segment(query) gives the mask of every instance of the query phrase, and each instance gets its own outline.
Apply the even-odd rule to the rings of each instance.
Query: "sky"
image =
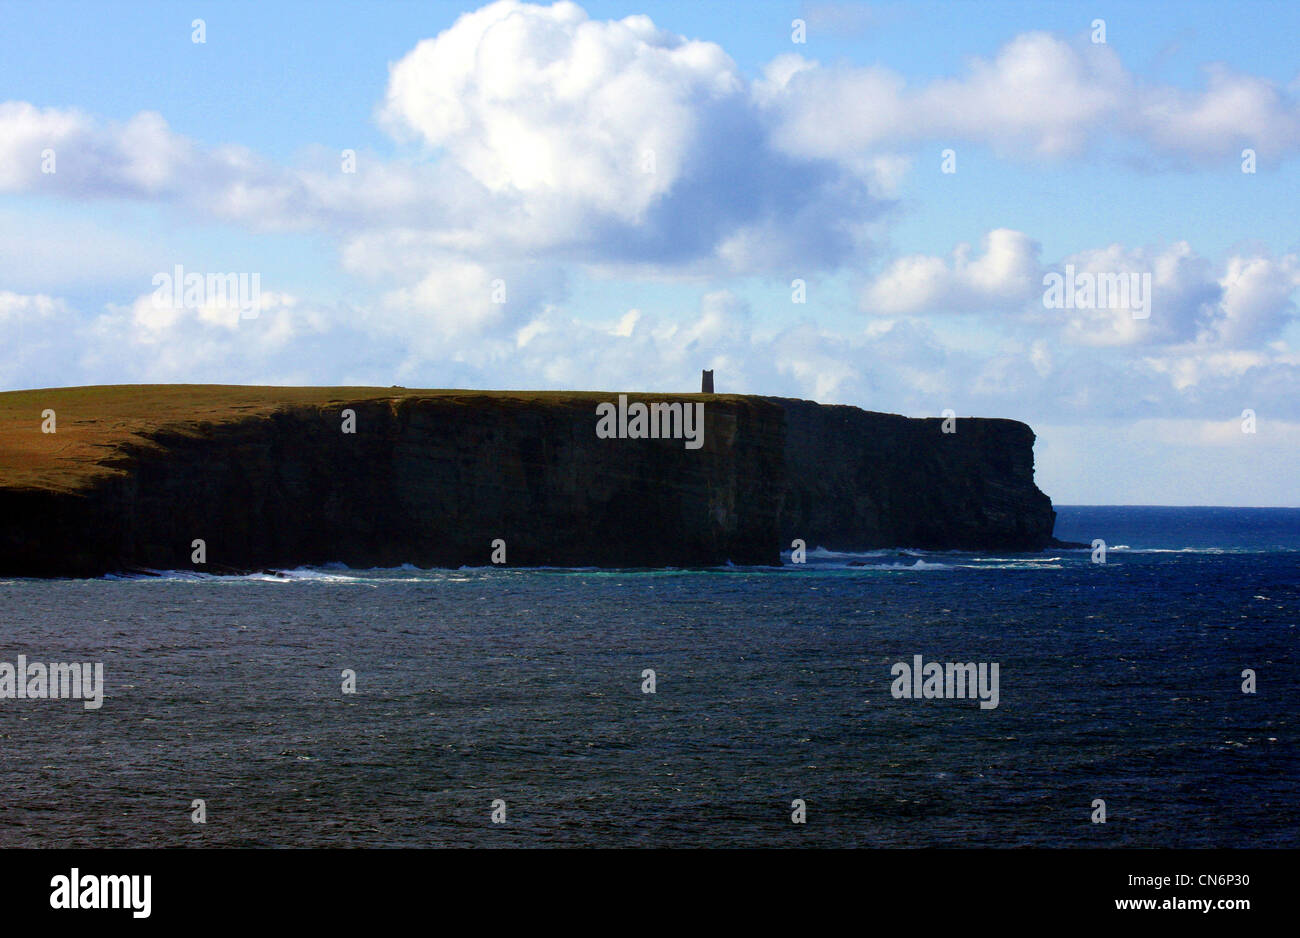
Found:
[[[466,5],[436,2],[0,3],[0,389],[159,382],[691,391],[712,367],[718,391],[792,396],[904,414],[1008,417],[1033,426],[1038,485],[1058,504],[1300,505],[1300,338],[1296,302],[1300,281],[1300,4],[1094,3],[612,2]],[[1127,298],[1077,287],[1089,278],[1133,287]],[[1048,295],[1052,278],[1073,273],[1068,301]],[[241,283],[240,303],[215,291],[213,281]],[[171,291],[178,267],[202,288]]]

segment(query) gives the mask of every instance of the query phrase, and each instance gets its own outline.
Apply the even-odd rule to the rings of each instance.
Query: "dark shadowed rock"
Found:
[[[786,548],[794,537],[831,550],[898,548],[1038,551],[1049,545],[1055,518],[1050,499],[1035,486],[1033,475],[1033,431],[1023,423],[1004,419],[957,418],[952,433],[942,433],[943,419],[918,419],[791,399],[767,398],[786,410],[786,497],[781,519],[781,537]]]
[[[1054,516],[1049,501],[1033,484],[1032,430],[1015,421],[962,418],[955,434],[941,434],[940,423],[795,400],[724,395],[706,399],[704,445],[692,451],[679,439],[598,439],[595,406],[616,393],[430,392],[384,389],[207,388],[219,409],[195,386],[144,386],[123,404],[123,388],[0,393],[0,575],[83,576],[132,569],[194,569],[229,572],[340,562],[356,567],[488,565],[496,537],[505,540],[508,565],[667,566],[776,563],[793,538],[833,549],[898,547],[1037,550],[1049,544]],[[28,412],[47,399],[57,404],[67,429],[43,438]],[[633,401],[699,401],[697,395],[629,395]],[[356,411],[356,434],[341,433],[339,416],[344,408]],[[191,563],[192,541],[206,543],[207,565]]]

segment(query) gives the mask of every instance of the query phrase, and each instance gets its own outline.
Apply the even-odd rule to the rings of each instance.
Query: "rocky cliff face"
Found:
[[[230,571],[339,562],[358,567],[488,565],[494,539],[504,539],[508,565],[663,566],[776,563],[793,538],[834,549],[878,547],[1041,549],[1051,537],[1051,502],[1033,485],[1032,431],[1012,421],[962,419],[955,435],[940,434],[939,420],[916,420],[800,401],[731,396],[632,396],[633,400],[706,400],[704,444],[692,451],[679,439],[599,439],[595,406],[609,394],[529,395],[403,392],[402,396],[285,405],[214,422],[168,424],[123,438],[98,457],[97,471],[84,485],[58,490],[8,484],[0,447],[0,575],[83,576],[136,568]],[[342,433],[342,409],[356,411],[356,434]],[[207,565],[190,562],[195,538],[205,541]],[[41,441],[21,443],[28,455]]]
[[[0,571],[12,575],[87,575],[125,568],[190,569],[193,539],[203,539],[212,572],[339,562],[358,567],[488,565],[494,539],[505,540],[506,563],[520,565],[669,565],[776,562],[778,545],[775,535],[783,478],[781,408],[757,399],[729,398],[708,403],[702,448],[688,451],[681,440],[597,439],[595,405],[609,396],[592,394],[543,401],[468,395],[362,401],[326,407],[297,404],[274,413],[181,432],[162,428],[144,446],[125,444],[113,460],[125,472],[74,495],[0,490]],[[343,407],[356,411],[356,434],[342,433]]]
[[[805,401],[771,398],[786,411],[786,487],[780,527],[783,544],[800,537],[811,547],[844,550],[898,547],[981,550],[1041,550],[1050,543],[1055,517],[1049,498],[1036,487],[1033,477],[1033,431],[1023,423],[1003,419],[957,418],[950,433],[944,433],[942,419],[915,419]]]

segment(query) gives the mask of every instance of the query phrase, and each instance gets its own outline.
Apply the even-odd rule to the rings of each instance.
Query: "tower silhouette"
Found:
[[[701,393],[706,393],[710,394],[714,393],[714,374],[712,370],[703,370],[702,374]]]

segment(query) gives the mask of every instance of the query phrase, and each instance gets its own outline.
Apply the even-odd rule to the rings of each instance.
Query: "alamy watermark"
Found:
[[[629,405],[626,394],[620,394],[617,405],[611,402],[601,402],[596,409],[597,421],[596,434],[599,439],[685,439],[685,448],[693,450],[702,448],[704,440],[704,403],[660,402],[649,403],[634,402]]]
[[[1064,275],[1054,272],[1044,275],[1042,283],[1046,288],[1043,295],[1043,307],[1053,309],[1102,309],[1131,310],[1133,319],[1149,319],[1151,309],[1151,286],[1152,276],[1150,272],[1077,272],[1073,264],[1066,264]]]
[[[891,694],[896,699],[979,699],[981,709],[996,709],[999,702],[999,663],[975,662],[958,663],[924,662],[921,655],[917,654],[910,665],[906,662],[896,662],[889,671],[895,678],[891,687]]]
[[[82,699],[86,710],[97,710],[103,705],[103,662],[90,663],[28,662],[26,655],[18,655],[16,664],[0,661],[0,699]]]
[[[256,319],[261,310],[260,285],[260,273],[186,273],[182,265],[176,264],[172,272],[160,272],[152,278],[153,292],[152,301],[155,308],[196,309],[238,309],[241,319]]]
[[[51,880],[50,907],[57,910],[100,909],[117,909],[130,910],[133,917],[139,919],[148,918],[151,913],[151,875],[133,875],[83,874],[74,866],[68,875],[56,875]]]

